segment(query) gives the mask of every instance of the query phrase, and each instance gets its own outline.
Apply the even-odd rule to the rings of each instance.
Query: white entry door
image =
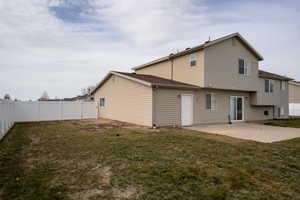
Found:
[[[244,99],[243,97],[231,96],[230,99],[230,117],[232,121],[243,121],[244,119]]]
[[[182,126],[188,126],[193,125],[193,95],[184,94],[182,95],[181,96],[181,120]]]

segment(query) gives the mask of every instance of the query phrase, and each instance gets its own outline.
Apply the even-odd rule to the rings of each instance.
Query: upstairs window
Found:
[[[280,89],[282,90],[286,90],[286,81],[280,81]]]
[[[216,101],[215,94],[209,93],[211,94],[207,94],[206,97],[206,109],[212,111],[216,110]]]
[[[192,54],[191,56],[190,54],[190,66],[193,67],[197,66],[197,58],[196,54]]]
[[[249,76],[251,71],[251,62],[247,62],[243,59],[239,59],[238,64],[239,62],[239,74],[246,75],[244,76]]]
[[[274,85],[273,80],[265,80],[265,92],[268,93],[273,93],[274,91]]]
[[[100,107],[105,107],[105,98],[100,98],[100,102],[98,103],[100,103]]]

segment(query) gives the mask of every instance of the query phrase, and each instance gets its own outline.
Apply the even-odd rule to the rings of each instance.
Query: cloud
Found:
[[[299,14],[299,2],[290,0],[288,4],[275,0],[271,2],[253,1],[228,1],[224,2],[203,0],[151,0],[147,1],[129,0],[124,1],[118,0],[21,0],[8,1],[0,0],[0,97],[7,93],[14,97],[25,99],[37,99],[47,89],[49,96],[67,97],[77,95],[82,87],[98,83],[109,70],[129,71],[132,67],[187,47],[197,45],[207,40],[209,36],[216,38],[234,32],[241,32],[266,59],[262,64],[263,68],[274,72],[288,75],[300,79],[298,55],[300,51],[299,37],[300,33]]]
[[[201,27],[206,25],[207,21],[205,13],[206,7],[202,4],[196,4],[191,0],[163,0],[165,1],[157,0],[147,1],[131,0],[122,1],[116,0],[109,0],[105,1],[97,1],[96,6],[96,10],[99,17],[104,19],[114,26],[118,30],[127,38],[140,45],[147,45],[155,46],[163,43],[167,43],[177,38],[179,33],[182,37],[190,34],[185,33],[196,27]]]

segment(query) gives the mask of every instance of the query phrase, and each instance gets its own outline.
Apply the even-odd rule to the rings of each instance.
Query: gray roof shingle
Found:
[[[289,81],[294,79],[284,76],[283,76],[276,74],[268,72],[261,70],[259,70],[259,77],[263,78],[274,79],[280,80],[284,80]]]

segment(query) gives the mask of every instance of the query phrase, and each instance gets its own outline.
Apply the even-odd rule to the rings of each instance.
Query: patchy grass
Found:
[[[276,126],[285,127],[300,128],[300,119],[289,119],[287,120],[274,120],[269,122],[263,123],[266,125]]]
[[[300,139],[270,144],[265,144],[240,140],[236,140],[232,138],[177,129],[163,129],[158,132],[118,122],[76,121],[67,121],[65,122],[45,122],[39,123],[17,124],[14,128],[0,144],[0,199],[29,199],[33,200],[80,199],[137,199],[141,200],[206,199],[210,200],[241,199],[263,199],[267,200],[300,199]]]

